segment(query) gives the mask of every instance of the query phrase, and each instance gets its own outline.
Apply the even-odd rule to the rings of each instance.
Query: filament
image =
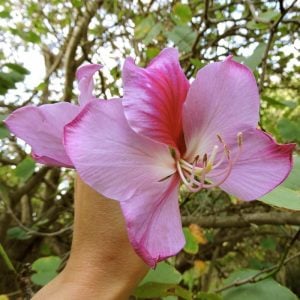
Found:
[[[236,162],[239,158],[242,148],[243,141],[243,137],[241,131],[237,135],[237,141],[238,151],[236,155],[232,160],[231,153],[229,148],[222,137],[218,133],[217,137],[219,141],[223,146],[223,155],[215,164],[215,160],[219,149],[219,145],[214,145],[209,157],[206,152],[200,160],[199,162],[199,154],[195,157],[192,163],[190,163],[183,159],[179,159],[176,163],[178,172],[181,179],[184,184],[190,192],[197,192],[204,188],[213,188],[218,186],[225,182],[231,173],[233,167]],[[226,161],[227,159],[227,164],[226,168],[222,170],[218,173],[213,174],[214,177],[222,177],[217,182],[209,183],[205,183],[207,174],[214,170]]]

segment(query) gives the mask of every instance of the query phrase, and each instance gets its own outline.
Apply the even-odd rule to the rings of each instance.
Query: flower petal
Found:
[[[69,124],[65,128],[64,142],[66,150],[83,180],[98,192],[109,198],[122,201],[132,198],[138,189],[142,187],[146,188],[152,184],[170,175],[175,172],[175,164],[167,146],[157,142],[153,141],[134,132],[129,125],[125,117],[121,100],[98,101],[96,100],[87,104],[79,115]]]
[[[64,149],[62,141],[64,125],[69,122],[80,112],[80,107],[66,102],[60,102],[62,103],[50,104],[46,104],[38,107],[28,106],[18,109],[11,114],[5,121],[5,123],[11,132],[21,139],[22,139],[32,147],[33,156],[38,162],[58,166],[72,166],[72,164]]]
[[[210,151],[216,141],[216,135],[220,134],[226,142],[227,138],[233,134],[236,134],[244,128],[256,128],[259,115],[259,97],[257,85],[254,77],[251,71],[245,66],[232,60],[229,56],[225,61],[210,64],[199,71],[195,80],[192,84],[187,97],[183,110],[183,121],[184,133],[187,150],[186,157],[191,160],[198,154],[202,155],[206,152]]]
[[[292,154],[295,144],[290,144],[282,145],[275,142],[271,136],[257,129],[251,129],[243,132],[243,142],[240,155],[227,179],[220,187],[227,192],[236,196],[244,200],[253,200],[258,198],[269,192],[285,180],[291,170],[292,164]],[[233,159],[237,155],[238,147],[234,148],[230,145],[231,156]],[[218,177],[211,173],[209,177],[215,182],[221,179]],[[224,165],[218,169],[222,169],[226,165]]]
[[[76,77],[78,82],[79,92],[80,90],[79,101],[80,105],[83,105],[92,100],[97,98],[93,95],[93,86],[94,88],[93,77],[94,73],[101,69],[102,67],[101,65],[97,64],[87,64],[89,65],[84,65],[78,68],[77,72],[76,73]]]
[[[155,267],[156,263],[169,257],[177,254],[183,247],[185,243],[185,239],[183,234],[178,201],[178,194],[179,180],[176,174],[161,182],[155,183],[148,189],[144,188],[141,192],[136,194],[133,198],[120,203],[126,221],[129,238],[135,250],[150,267]]]
[[[184,74],[179,64],[178,53],[177,49],[167,48],[162,51],[155,59],[153,59],[147,68],[141,68],[136,66],[132,58],[128,58],[125,62],[123,70],[124,92],[123,102],[126,116],[130,124],[135,131],[155,140],[177,148],[184,148],[184,142],[182,128],[182,106],[185,100],[189,86],[189,83]]]

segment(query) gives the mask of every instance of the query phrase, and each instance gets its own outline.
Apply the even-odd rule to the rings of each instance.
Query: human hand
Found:
[[[73,241],[69,260],[64,270],[52,281],[37,293],[32,300],[63,299],[71,300],[82,299],[90,299],[113,300],[127,299],[134,288],[147,272],[149,267],[137,256],[128,240],[125,224],[120,207],[118,202],[107,199],[103,196],[97,193],[87,185],[78,177],[76,181],[75,190],[75,211]]]

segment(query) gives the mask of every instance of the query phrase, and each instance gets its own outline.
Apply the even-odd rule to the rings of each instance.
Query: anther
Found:
[[[205,168],[207,166],[208,156],[207,158],[207,154],[206,152],[203,156],[202,163],[203,161],[203,167]]]
[[[237,135],[238,146],[241,147],[243,143],[243,133],[241,132],[240,131]]]
[[[220,142],[220,143],[224,144],[224,142],[221,136],[219,135],[221,134],[217,134],[217,137]]]
[[[225,143],[224,145],[224,149],[227,159],[230,160],[230,150],[229,150],[227,145]]]
[[[199,159],[199,155],[198,155],[194,158],[194,161],[192,162],[197,164],[197,163]]]

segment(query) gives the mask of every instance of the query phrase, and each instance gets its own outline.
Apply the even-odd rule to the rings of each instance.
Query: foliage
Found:
[[[237,300],[241,298],[241,297],[246,300],[265,299],[265,300],[280,299],[293,300],[297,300],[297,297],[293,294],[286,288],[280,285],[274,280],[272,278],[268,278],[261,281],[253,284],[249,283],[238,287],[229,289],[223,293],[223,300]],[[243,269],[245,270],[240,270],[231,274],[229,278],[225,280],[225,284],[231,284],[237,280],[241,280],[252,276],[257,273],[257,270]]]
[[[279,186],[271,192],[261,198],[261,201],[268,204],[287,209],[300,211],[300,180],[299,182],[300,174],[300,157],[295,155],[294,160],[294,168],[287,179]]]
[[[299,6],[293,1],[190,0],[182,1],[98,1],[91,13],[87,15],[87,2],[94,5],[96,1],[69,0],[65,1],[53,0],[41,1],[0,0],[0,28],[1,32],[0,63],[0,243],[3,250],[0,259],[0,299],[7,299],[10,294],[22,296],[30,289],[37,290],[61,270],[67,258],[71,240],[71,232],[68,228],[73,219],[73,170],[50,168],[35,163],[29,156],[30,148],[10,134],[2,122],[8,114],[19,107],[30,104],[44,104],[64,100],[76,103],[77,90],[73,85],[76,67],[86,62],[100,63],[105,66],[97,79],[98,96],[106,98],[122,95],[121,80],[121,67],[125,57],[132,55],[143,67],[163,48],[170,45],[179,48],[181,64],[187,76],[192,80],[200,68],[213,61],[217,61],[231,54],[239,61],[249,66],[256,76],[261,94],[261,128],[275,135],[279,142],[297,142],[294,170],[287,180],[279,187],[258,201],[244,203],[217,189],[192,195],[182,188],[180,198],[180,205],[187,243],[183,251],[174,258],[159,265],[155,271],[151,271],[136,290],[134,295],[139,299],[199,299],[203,300],[266,299],[270,298],[283,300],[296,299],[293,293],[300,295],[298,279],[300,275],[299,242],[290,243],[299,225],[300,195],[300,167],[299,150],[300,140],[299,51]],[[282,257],[282,253],[288,254],[275,276],[255,283],[247,283],[221,291],[238,278],[244,278],[256,272],[248,269],[268,270],[271,266],[276,266]],[[19,283],[20,275],[27,283],[27,289],[23,292]],[[18,277],[4,261],[3,256],[17,269]]]
[[[61,259],[58,257],[52,256],[48,256],[50,257],[46,257],[40,258],[33,262],[32,266],[31,267],[36,273],[31,276],[31,278],[32,282],[38,285],[42,285],[42,286],[46,284],[51,280],[57,275],[57,270],[59,267],[61,263]]]

